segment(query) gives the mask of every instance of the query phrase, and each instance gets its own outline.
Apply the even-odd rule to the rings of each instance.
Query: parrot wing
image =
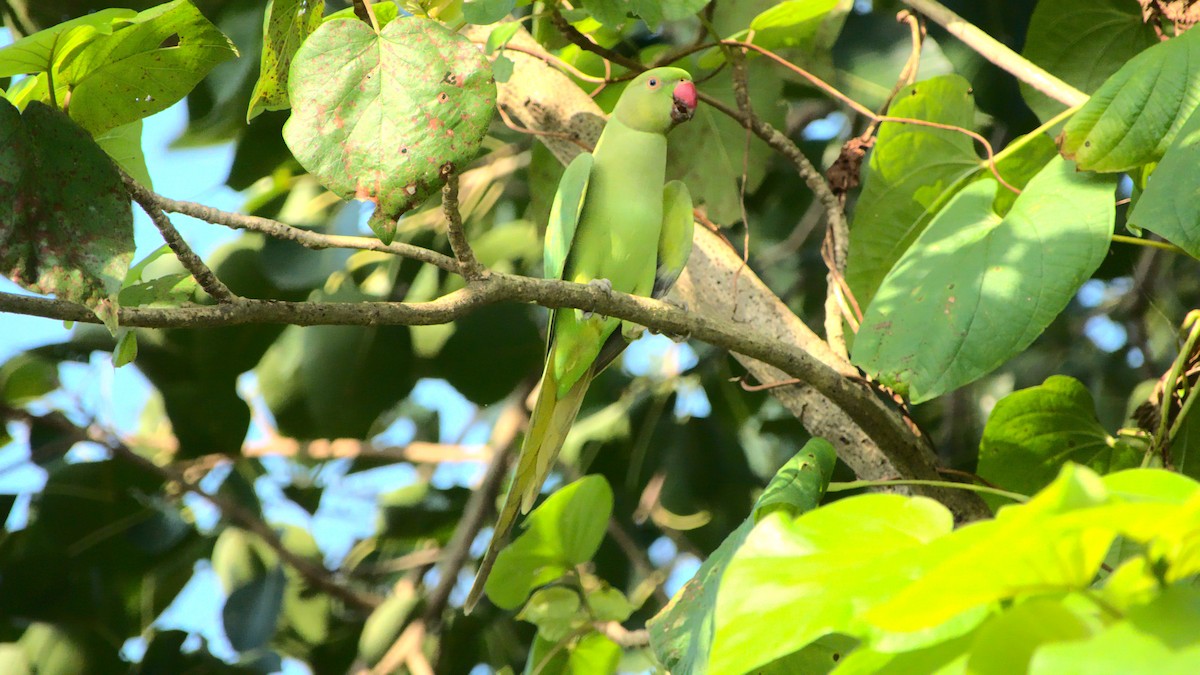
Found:
[[[689,190],[683,182],[676,180],[665,184],[663,198],[663,224],[659,239],[658,258],[652,297],[658,299],[666,295],[686,266],[692,247],[694,224],[693,205]]]
[[[594,160],[592,154],[584,152],[578,155],[570,162],[561,179],[552,205],[545,237],[544,254],[544,277],[550,279],[561,279],[563,275],[585,201]]]
[[[685,267],[691,251],[694,225],[693,203],[686,185],[680,181],[671,181],[664,186],[663,223],[659,239],[658,258],[652,295],[653,299],[661,299],[667,294]],[[600,373],[625,350],[628,343],[620,331],[616,331],[608,337],[595,362],[594,373]]]

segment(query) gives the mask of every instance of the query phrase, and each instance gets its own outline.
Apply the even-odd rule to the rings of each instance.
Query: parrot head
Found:
[[[613,111],[613,115],[626,125],[636,130],[653,133],[665,133],[678,124],[691,119],[697,106],[697,91],[687,71],[672,67],[661,67],[646,71],[633,80],[626,88]]]

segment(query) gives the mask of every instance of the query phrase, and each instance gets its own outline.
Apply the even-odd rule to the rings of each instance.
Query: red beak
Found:
[[[673,105],[671,113],[672,120],[677,124],[691,119],[697,106],[698,97],[695,85],[690,81],[685,80],[678,83],[673,91]]]

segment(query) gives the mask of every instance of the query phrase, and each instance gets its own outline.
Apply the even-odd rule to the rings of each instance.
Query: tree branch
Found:
[[[241,299],[228,288],[190,247],[174,227],[155,199],[155,194],[135,181],[131,176],[119,170],[127,190],[134,201],[138,203],[159,230],[165,241],[182,265],[190,272],[202,289],[219,302],[230,303]]]
[[[278,239],[294,242],[314,250],[337,248],[367,250],[388,253],[430,264],[451,273],[460,273],[460,266],[453,258],[425,248],[401,242],[395,242],[386,245],[376,238],[355,236],[325,234],[292,226],[272,219],[222,211],[199,203],[172,199],[147,190],[148,201],[162,210],[187,215],[211,223],[235,229],[259,232]]]
[[[459,269],[463,277],[469,280],[480,279],[486,272],[476,258],[465,235],[458,202],[459,186],[459,180],[457,174],[452,167],[442,169],[445,181],[442,191],[442,199],[443,211],[447,220],[447,233],[450,245],[458,262]]]
[[[37,416],[26,411],[0,404],[0,419],[16,420],[28,424],[38,421],[52,425],[63,432],[71,444],[87,441],[94,442],[110,450],[114,457],[156,475],[164,480],[177,485],[184,491],[193,493],[209,502],[219,510],[223,516],[239,527],[258,536],[279,555],[281,560],[296,570],[310,585],[359,608],[370,609],[378,606],[383,600],[375,595],[356,590],[338,581],[332,572],[319,563],[298,555],[285,547],[279,537],[271,527],[248,510],[225,497],[207,492],[170,465],[161,466],[134,451],[112,434],[95,426],[85,428],[77,425],[60,413]]]
[[[457,582],[458,574],[466,562],[472,543],[492,510],[503,479],[507,474],[515,439],[526,419],[523,403],[529,391],[528,387],[521,387],[510,397],[510,401],[493,427],[492,435],[488,445],[494,450],[494,457],[480,484],[473,492],[464,509],[463,515],[439,565],[440,581],[428,597],[423,619],[431,632],[436,632],[442,620],[442,616],[450,595]]]

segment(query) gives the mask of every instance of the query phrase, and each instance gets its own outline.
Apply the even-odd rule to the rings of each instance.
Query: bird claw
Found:
[[[690,338],[690,334],[686,335],[681,335],[671,334],[656,330],[651,328],[646,329],[653,335],[665,335],[676,343],[684,342]],[[686,313],[689,311],[689,305],[686,300],[676,300],[672,298],[664,298],[663,302]]]
[[[591,288],[595,288],[606,294],[611,294],[613,290],[613,286],[611,281],[605,278],[591,279],[587,284]],[[598,315],[589,310],[581,310],[580,317],[583,320],[589,320]]]

